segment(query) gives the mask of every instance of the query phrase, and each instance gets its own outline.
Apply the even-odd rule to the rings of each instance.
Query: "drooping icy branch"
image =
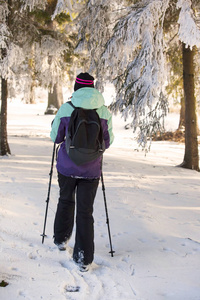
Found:
[[[30,67],[34,59],[34,67],[35,77],[38,81],[40,85],[47,87],[52,86],[63,79],[64,69],[64,51],[68,51],[68,46],[64,37],[55,32],[49,32],[49,35],[40,30],[38,22],[34,22],[28,13],[31,9],[44,7],[46,1],[40,0],[24,0],[19,3],[18,0],[13,0],[12,13],[12,22],[8,22],[8,18],[11,8],[7,6],[7,2],[0,0],[0,48],[3,54],[0,57],[0,76],[7,79],[14,86],[16,81],[18,85],[28,86],[31,79],[30,75],[33,71]],[[20,76],[20,82],[17,81]]]
[[[76,13],[80,11],[81,7],[82,7],[81,2],[84,2],[80,0],[58,0],[57,3],[54,13],[52,16],[52,18],[53,20],[56,16],[57,15],[63,12],[67,14],[68,12],[71,17],[72,20],[73,18],[73,13]]]
[[[21,9],[24,10],[22,9],[27,9],[27,8],[31,11],[35,8],[37,8],[44,9],[47,3],[47,0],[22,0],[22,4]]]
[[[177,4],[177,8],[180,8],[179,21],[178,19],[179,26],[180,24],[179,31],[179,37],[181,41],[192,48],[194,46],[200,47],[200,30],[197,25],[195,21],[195,18],[194,13],[191,7],[192,3],[191,0],[178,0]]]
[[[94,2],[88,1],[87,11],[81,15],[81,30],[82,36],[80,48],[87,45],[90,53],[91,70],[96,70],[97,79],[106,79],[114,83],[116,90],[116,98],[113,104],[112,109],[116,111],[121,111],[126,118],[129,113],[132,117],[132,125],[136,128],[141,128],[141,143],[145,144],[147,136],[151,136],[153,129],[159,126],[160,119],[166,108],[165,102],[162,91],[164,85],[166,73],[164,59],[163,24],[166,10],[169,4],[169,0],[165,1],[160,0],[149,0],[139,1],[136,5],[127,7],[123,1],[112,6],[108,0]]]
[[[165,12],[168,6],[168,1],[158,1],[143,1],[143,5],[139,7],[135,6],[127,15],[120,20],[115,28],[115,31],[112,37],[108,42],[106,50],[103,56],[104,64],[104,69],[108,70],[114,80],[117,91],[118,98],[115,107],[126,114],[130,112],[134,117],[136,124],[139,117],[147,107],[151,108],[159,99],[161,90],[164,83],[164,73],[163,40],[163,23]]]

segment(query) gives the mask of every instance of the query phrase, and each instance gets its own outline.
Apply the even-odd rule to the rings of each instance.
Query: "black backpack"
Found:
[[[105,150],[105,143],[103,137],[103,133],[100,119],[98,114],[95,109],[84,109],[79,107],[75,107],[71,102],[68,102],[74,109],[71,115],[68,129],[68,133],[66,137],[65,144],[67,153],[71,160],[77,165],[81,165],[91,161],[95,160],[102,155]]]

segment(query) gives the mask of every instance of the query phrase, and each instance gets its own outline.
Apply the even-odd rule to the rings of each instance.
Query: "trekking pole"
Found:
[[[45,231],[47,218],[48,209],[50,196],[51,183],[52,179],[53,171],[54,159],[55,153],[56,143],[54,143],[53,150],[51,165],[51,167],[49,175],[50,177],[49,182],[48,193],[46,203],[46,208],[45,217],[44,224],[43,233],[41,234],[42,238],[42,243],[44,243],[44,237],[46,237]]]
[[[108,253],[111,253],[111,257],[113,257],[113,253],[114,255],[115,251],[113,251],[112,247],[111,236],[109,222],[108,212],[107,205],[106,201],[105,188],[103,177],[103,174],[101,170],[101,176],[102,188],[104,199],[105,208],[106,216],[106,222],[108,227],[108,231],[110,246],[111,251]]]

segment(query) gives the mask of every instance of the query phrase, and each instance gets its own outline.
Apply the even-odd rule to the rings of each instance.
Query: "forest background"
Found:
[[[88,71],[96,77],[96,87],[102,91],[106,84],[111,83],[116,91],[109,108],[115,113],[119,111],[124,118],[131,117],[130,126],[137,135],[138,145],[148,152],[152,139],[157,135],[165,136],[164,119],[169,110],[169,105],[177,104],[181,107],[180,116],[179,132],[185,139],[185,152],[182,167],[199,170],[197,111],[199,88],[199,74],[200,16],[200,3],[196,0],[170,0],[164,1],[152,0],[130,1],[108,1],[104,0],[92,1],[50,0],[44,1],[38,0],[0,1],[0,44],[1,54],[0,61],[1,91],[0,154],[5,155],[11,153],[7,137],[7,98],[14,98],[20,94],[23,101],[30,103],[34,103],[35,88],[39,86],[48,89],[48,105],[45,113],[55,113],[63,102],[62,90],[65,86],[72,91],[75,75],[81,71]]]

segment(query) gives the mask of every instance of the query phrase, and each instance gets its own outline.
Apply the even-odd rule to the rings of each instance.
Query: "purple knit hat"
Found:
[[[75,91],[81,88],[88,87],[94,88],[94,77],[92,76],[88,73],[80,73],[76,78],[74,87],[74,91]]]

